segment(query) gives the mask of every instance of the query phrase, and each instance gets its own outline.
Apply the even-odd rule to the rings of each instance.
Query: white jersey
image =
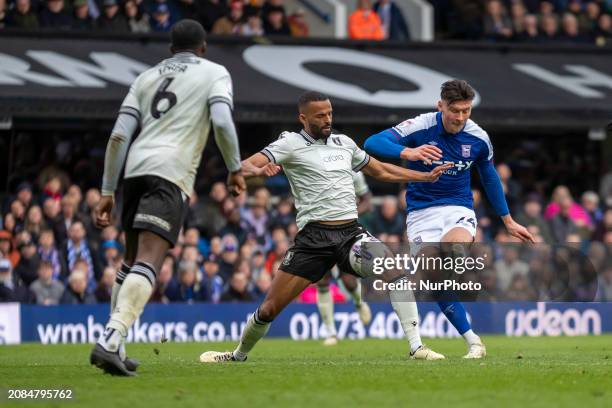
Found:
[[[353,173],[359,171],[368,164],[370,158],[368,154],[357,146],[353,140],[346,135],[338,134],[333,134],[325,140],[316,140],[303,130],[299,133],[289,132],[283,132],[277,140],[266,147],[261,151],[271,161],[282,166],[290,184],[297,211],[297,225],[300,230],[309,222],[354,219],[358,218],[355,191],[353,180]]]
[[[355,191],[357,197],[360,197],[370,192],[369,187],[365,178],[365,176],[360,170],[359,172],[353,173],[353,180]]]
[[[163,61],[139,75],[132,85],[119,111],[136,117],[140,123],[141,131],[130,148],[125,169],[125,178],[147,175],[159,176],[177,185],[185,194],[191,195],[197,171],[210,129],[209,104],[220,101],[227,103],[232,107],[232,84],[230,75],[224,67],[190,53],[177,53],[173,57]]]

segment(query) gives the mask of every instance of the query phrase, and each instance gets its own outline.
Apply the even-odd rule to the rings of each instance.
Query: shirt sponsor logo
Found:
[[[323,160],[326,163],[330,163],[344,160],[344,156],[341,154],[331,154],[331,155],[324,157]]]

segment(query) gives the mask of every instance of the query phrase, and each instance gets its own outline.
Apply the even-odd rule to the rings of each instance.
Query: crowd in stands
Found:
[[[436,17],[436,27],[439,37],[468,40],[478,40],[546,44],[591,44],[604,45],[612,42],[612,1],[608,0],[429,0],[434,6]]]
[[[292,36],[305,37],[309,35],[309,28],[304,18],[304,10],[298,9],[289,14],[282,0],[49,0],[0,0],[0,28],[28,29],[83,30],[118,33],[130,33],[168,32],[173,23],[184,18],[190,18],[201,22],[208,32],[221,35],[266,36]]]
[[[23,180],[5,199],[0,224],[0,300],[42,304],[85,304],[108,302],[116,273],[123,259],[124,237],[118,222],[101,230],[95,228],[92,221],[92,210],[100,198],[99,190],[91,187],[85,191],[70,182],[65,173],[41,172],[38,180]],[[268,289],[272,278],[297,232],[293,202],[289,195],[272,196],[265,186],[258,187],[248,196],[230,197],[223,182],[215,182],[203,198],[194,192],[190,199],[190,210],[178,243],[166,256],[152,300],[156,302],[236,302],[261,300]],[[612,245],[612,172],[602,178],[600,192],[586,191],[575,200],[567,186],[557,185],[550,198],[528,192],[512,177],[509,166],[499,163],[498,169],[510,207],[517,221],[526,225],[539,243],[568,243],[582,250],[600,274],[599,299],[612,301],[612,266],[610,262]],[[402,191],[398,196],[380,196],[378,205],[372,207],[370,198],[360,205],[360,221],[376,236],[388,243],[405,241],[405,203]],[[536,289],[525,279],[526,271],[540,266],[541,256],[533,257],[530,262],[505,249],[490,257],[496,291],[514,293],[519,301]],[[495,244],[513,241],[486,205],[479,190],[473,190],[474,206],[478,221],[477,242],[489,243],[491,252],[495,253]]]

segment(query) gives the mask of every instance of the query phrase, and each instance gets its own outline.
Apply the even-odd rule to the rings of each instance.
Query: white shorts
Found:
[[[444,235],[454,228],[458,227],[466,229],[474,238],[476,234],[477,220],[473,210],[462,206],[446,205],[432,207],[410,212],[406,218],[408,239],[410,243],[418,244],[425,243],[439,243]]]

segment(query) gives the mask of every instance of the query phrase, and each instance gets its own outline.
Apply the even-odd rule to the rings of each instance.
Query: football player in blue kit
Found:
[[[470,183],[471,169],[477,167],[483,187],[495,211],[501,218],[509,234],[525,242],[534,242],[533,238],[526,228],[515,222],[510,214],[501,182],[493,163],[493,149],[488,134],[470,118],[475,91],[466,81],[454,79],[441,85],[441,99],[437,104],[438,112],[426,113],[405,121],[396,126],[369,137],[365,144],[365,151],[380,157],[407,160],[409,170],[428,171],[437,165],[450,161],[455,165],[443,174],[437,183],[410,183],[406,185],[407,219],[407,231],[408,239],[415,254],[425,249],[427,243],[472,243],[476,233],[477,220],[473,208],[472,195]],[[481,358],[486,356],[486,349],[479,336],[474,333],[463,305],[456,301],[438,301],[439,307],[468,344],[468,352],[463,358]]]

